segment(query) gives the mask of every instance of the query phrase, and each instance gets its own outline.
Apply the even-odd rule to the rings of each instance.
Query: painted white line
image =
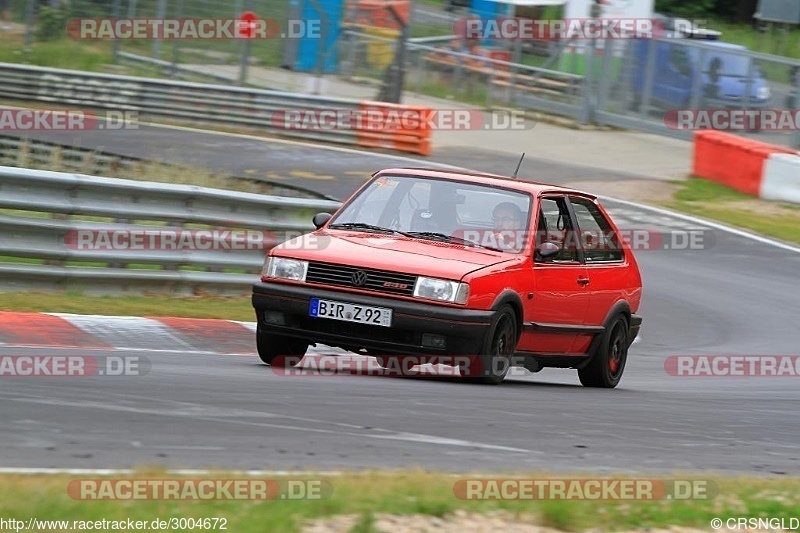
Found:
[[[256,332],[257,324],[254,322],[250,322],[234,321],[230,320],[229,322],[232,322],[240,325],[250,330],[254,333]]]
[[[701,224],[742,237],[789,251],[796,253],[800,253],[800,247],[795,246],[779,241],[720,223],[699,217],[676,212],[667,209],[605,196],[598,196],[601,200],[605,200],[623,204],[676,218],[693,223]]]
[[[246,411],[247,417],[261,417],[273,419],[287,419],[295,424],[236,419],[243,414],[237,409],[219,409],[216,413],[211,406],[181,402],[177,402],[183,407],[166,410],[155,407],[140,407],[89,401],[73,401],[58,399],[13,397],[5,401],[64,407],[72,407],[86,410],[93,409],[100,411],[132,413],[140,415],[151,415],[169,418],[187,418],[197,421],[203,421],[235,425],[351,437],[367,439],[390,440],[442,446],[496,450],[521,453],[543,455],[541,451],[524,449],[426,434],[412,433],[376,427],[371,427],[368,432],[352,430],[363,430],[362,426],[275,413]],[[330,425],[334,428],[312,427],[312,423],[319,426]]]
[[[285,144],[344,153],[357,154],[380,158],[404,161],[417,165],[471,172],[480,172],[473,169],[446,164],[433,162],[408,156],[394,156],[389,154],[375,153],[363,150],[331,146],[323,146],[307,142],[270,138],[244,134],[214,131],[187,127],[141,122],[145,125],[199,133],[205,133],[260,141],[270,143]],[[800,248],[766,237],[698,217],[684,214],[658,207],[601,195],[598,198],[670,216],[682,220],[705,225],[748,239],[796,253],[800,253]]]
[[[403,441],[430,444],[460,447],[474,447],[489,450],[505,451],[525,453],[536,453],[541,454],[544,452],[537,452],[525,449],[488,444],[472,441],[458,439],[454,439],[429,435],[404,432],[399,432],[388,435],[370,435],[371,438]]]

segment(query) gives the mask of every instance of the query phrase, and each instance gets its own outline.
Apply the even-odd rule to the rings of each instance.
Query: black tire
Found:
[[[495,385],[501,383],[505,377],[511,365],[511,361],[515,351],[517,339],[517,325],[516,316],[512,308],[507,304],[498,309],[493,320],[490,332],[485,341],[478,358],[479,365],[472,365],[466,368],[459,367],[462,377],[470,378],[476,382]],[[477,370],[474,366],[480,366]]]
[[[613,321],[605,332],[596,352],[587,366],[578,370],[580,382],[586,387],[605,388],[615,388],[621,379],[627,359],[628,345],[628,322],[624,316],[620,315]]]
[[[260,359],[265,363],[272,366],[281,367],[294,367],[299,363],[308,348],[308,344],[298,339],[271,334],[264,332],[259,325],[256,333],[257,349]]]

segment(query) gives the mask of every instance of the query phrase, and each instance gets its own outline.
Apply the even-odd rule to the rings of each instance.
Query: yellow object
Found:
[[[399,36],[400,30],[395,29],[379,28],[371,26],[361,26],[363,32],[371,36],[379,37],[383,39],[391,39],[392,42],[381,40],[368,40],[366,49],[367,57],[367,62],[372,66],[383,68],[387,67],[391,63],[394,58],[394,49],[395,43]]]

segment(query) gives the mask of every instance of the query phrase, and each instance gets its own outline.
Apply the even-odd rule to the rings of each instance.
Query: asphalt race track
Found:
[[[43,378],[0,378],[0,467],[112,468],[162,464],[173,468],[336,469],[413,466],[460,471],[486,470],[627,471],[662,472],[696,470],[724,473],[796,474],[800,466],[800,377],[762,378],[708,378],[670,377],[663,366],[669,355],[800,355],[797,274],[800,270],[799,252],[627,204],[606,202],[623,228],[704,230],[709,249],[641,251],[637,253],[645,281],[641,338],[632,347],[623,381],[616,391],[581,388],[575,371],[547,369],[540,373],[510,376],[499,386],[470,385],[448,379],[348,376],[280,376],[253,357],[172,352],[141,352],[153,363],[151,372],[143,377]],[[80,141],[112,151],[119,146],[146,157],[159,150],[180,153],[188,159],[203,153],[203,161],[234,174],[256,167],[263,175],[299,176],[303,186],[315,185],[326,194],[343,198],[374,169],[410,162],[397,158],[337,152],[321,148],[177,130],[145,128],[136,132],[106,132],[102,143],[85,131]],[[511,171],[514,164],[485,151],[473,151],[471,159],[450,151],[436,159],[482,170]],[[586,175],[585,168],[539,164],[531,158],[528,164],[553,182]],[[0,347],[0,355],[43,354],[43,349]],[[53,350],[45,352],[102,355],[103,351]]]

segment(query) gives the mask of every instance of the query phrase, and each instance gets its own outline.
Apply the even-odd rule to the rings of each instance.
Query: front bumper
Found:
[[[718,109],[727,110],[756,110],[769,109],[771,102],[769,98],[765,100],[761,99],[752,98],[746,103],[744,98],[707,97],[702,102],[703,107],[709,110],[714,110]]]
[[[259,326],[262,332],[299,338],[310,343],[319,343],[351,349],[367,349],[370,353],[378,355],[408,354],[453,355],[478,355],[491,326],[493,311],[472,310],[363,294],[321,289],[311,286],[295,285],[261,281],[254,284],[252,300]],[[309,316],[310,301],[312,297],[365,305],[391,308],[393,312],[391,328]],[[444,338],[445,344],[443,348],[436,348],[423,344],[424,335],[437,335]],[[265,311],[280,312],[283,316],[283,324],[265,321]]]

